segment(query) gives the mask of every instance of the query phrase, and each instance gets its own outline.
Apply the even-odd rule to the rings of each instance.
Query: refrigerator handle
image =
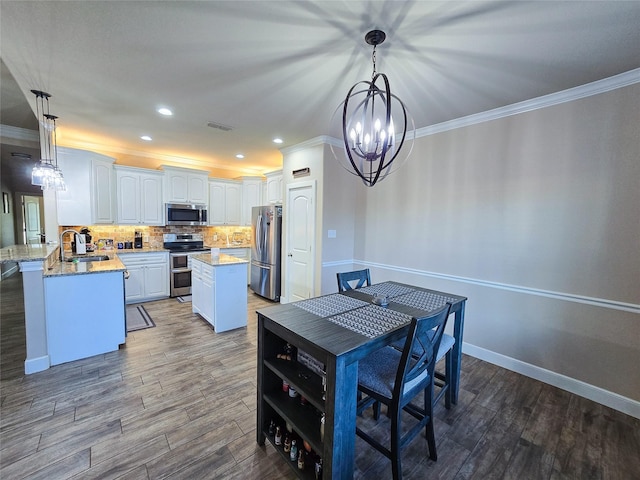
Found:
[[[262,258],[262,247],[261,242],[262,218],[262,214],[259,214],[256,221],[255,238],[256,251],[257,251],[259,257],[257,258]]]

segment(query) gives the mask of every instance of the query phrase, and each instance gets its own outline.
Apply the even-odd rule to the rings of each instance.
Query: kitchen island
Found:
[[[247,326],[247,260],[224,254],[214,255],[207,253],[190,257],[192,277],[192,311],[200,315],[211,324],[216,333]]]

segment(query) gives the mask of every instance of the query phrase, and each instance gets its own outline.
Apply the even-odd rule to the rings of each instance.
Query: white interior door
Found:
[[[294,183],[287,186],[286,223],[286,270],[284,283],[287,301],[291,302],[311,298],[314,293],[314,282],[315,264],[314,260],[315,250],[316,186],[315,181]]]
[[[41,238],[40,236],[42,232],[41,227],[41,207],[42,197],[34,196],[23,196],[24,218],[25,244],[37,244],[41,243]]]

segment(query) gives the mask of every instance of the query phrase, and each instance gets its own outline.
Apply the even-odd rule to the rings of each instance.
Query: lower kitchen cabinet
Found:
[[[133,303],[169,297],[169,256],[168,252],[152,252],[148,253],[118,253],[120,259],[126,267],[130,277],[125,281],[125,295],[126,303]]]
[[[246,262],[211,265],[219,260],[211,260],[211,254],[204,254],[191,257],[192,277],[192,311],[198,314],[211,324],[217,333],[241,327],[247,327],[247,289]],[[228,256],[220,255],[223,259]]]

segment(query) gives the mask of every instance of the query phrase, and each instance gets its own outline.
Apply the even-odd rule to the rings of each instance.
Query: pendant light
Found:
[[[58,117],[50,114],[48,101],[51,95],[45,92],[38,90],[30,90],[36,97],[36,114],[39,124],[41,147],[41,158],[34,166],[32,172],[32,184],[40,186],[42,190],[53,190],[62,191],[66,190],[66,186],[62,172],[58,166],[57,155],[56,120]]]
[[[372,187],[397,168],[411,153],[415,136],[415,125],[404,103],[391,92],[389,81],[386,74],[376,72],[376,47],[385,41],[386,35],[382,30],[372,30],[365,35],[366,43],[373,46],[372,60],[373,68],[371,81],[361,81],[352,86],[345,99],[337,108],[331,123],[336,124],[335,118],[342,112],[342,121],[340,133],[344,148],[338,152],[331,147],[335,157],[349,172],[360,177],[366,186]],[[403,157],[398,157],[404,146]]]

